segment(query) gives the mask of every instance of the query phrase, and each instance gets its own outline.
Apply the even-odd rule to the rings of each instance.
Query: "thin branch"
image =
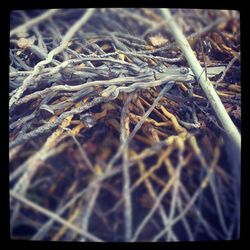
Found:
[[[53,131],[64,119],[71,115],[79,114],[85,111],[98,104],[109,100],[106,98],[100,97],[96,97],[94,100],[88,103],[87,103],[80,107],[74,108],[68,111],[63,113],[58,117],[54,123],[48,123],[39,127],[36,129],[28,133],[19,135],[16,139],[9,144],[9,147],[10,149],[19,144],[24,143],[33,138],[35,138],[40,135],[45,133]]]
[[[237,128],[232,121],[216,92],[211,82],[205,78],[205,73],[200,64],[194,54],[194,53],[187,40],[176,23],[173,17],[168,9],[161,9],[161,12],[166,21],[167,22],[173,36],[180,47],[186,58],[191,68],[199,82],[200,85],[207,97],[217,116],[223,127],[233,143],[236,145],[237,150],[237,154],[240,154],[241,148],[241,136]]]
[[[13,191],[10,191],[10,196],[39,212],[54,220],[63,225],[74,231],[83,236],[95,242],[102,242],[104,241],[95,236],[81,229],[65,220],[61,217],[54,213],[38,205],[26,198]]]
[[[110,170],[115,162],[118,160],[127,144],[129,143],[141,127],[145,121],[157,105],[158,103],[165,93],[171,89],[173,85],[173,81],[169,81],[164,87],[161,91],[157,97],[154,101],[152,105],[142,117],[140,121],[140,122],[137,123],[134,129],[131,133],[127,139],[119,148],[117,152],[112,158],[108,164],[107,166],[107,170]]]
[[[147,224],[152,217],[156,210],[159,206],[161,204],[162,200],[171,187],[173,186],[179,175],[181,170],[182,164],[179,164],[177,169],[176,169],[174,174],[171,178],[167,183],[163,189],[158,196],[157,199],[152,207],[146,216],[140,224],[137,229],[132,239],[132,242],[136,241],[146,224]],[[163,230],[164,232],[168,231],[169,228],[166,229],[168,230]]]
[[[83,190],[75,194],[65,205],[60,207],[57,211],[56,214],[60,215],[64,213],[67,209],[75,203],[76,203],[76,201],[84,196],[88,190],[89,189],[84,188]],[[52,218],[50,218],[39,230],[34,236],[32,236],[31,240],[40,240],[44,237],[46,233],[53,224],[55,220]]]
[[[131,198],[129,190],[130,186],[130,177],[129,173],[128,156],[128,144],[127,144],[123,151],[123,180],[124,178],[123,194],[125,205],[124,213],[125,221],[125,238],[127,242],[130,241],[132,234],[132,209]],[[132,100],[135,94],[135,93],[129,95],[126,101],[122,110],[121,119],[121,133],[120,137],[121,145],[125,143],[129,135],[129,116],[127,115],[128,111],[128,107]]]
[[[194,194],[191,198],[186,206],[180,214],[179,214],[170,222],[168,227],[163,230],[154,237],[153,241],[157,241],[160,238],[168,231],[170,227],[175,225],[177,222],[183,218],[194,204],[203,191],[207,186],[209,183],[214,171],[215,165],[216,162],[212,162],[211,167],[207,170],[207,174],[203,180],[202,181],[200,185],[197,189]]]
[[[186,231],[188,238],[189,241],[194,241],[194,237],[195,238],[191,229],[188,223],[188,220],[184,217],[183,216],[182,221],[183,225]],[[183,207],[182,202],[180,196],[181,198],[180,194],[177,198],[177,205],[180,211],[184,208]]]
[[[10,108],[14,105],[16,101],[20,99],[20,98],[23,93],[32,82],[33,78],[39,74],[42,69],[44,65],[48,64],[52,61],[53,57],[61,52],[67,47],[70,40],[74,35],[80,28],[83,25],[87,22],[92,15],[94,13],[95,9],[88,9],[83,15],[72,27],[65,35],[62,40],[60,46],[57,47],[51,51],[50,51],[45,60],[39,62],[34,68],[33,72],[24,80],[23,85],[19,87],[17,91],[11,98],[9,102],[9,106]]]
[[[41,15],[28,21],[21,25],[15,28],[10,31],[10,37],[14,35],[15,34],[22,33],[20,32],[25,32],[32,27],[36,25],[37,25],[43,21],[47,19],[53,15],[60,10],[58,9],[53,9],[45,12]]]
[[[169,223],[170,225],[172,221],[175,213],[177,202],[177,200],[179,195],[180,177],[180,171],[178,171],[177,174],[178,174],[173,189],[171,203],[169,217]],[[181,150],[180,148],[178,154],[179,162],[177,168],[178,169],[182,167],[184,165],[183,156],[184,146]],[[168,234],[168,242],[170,239],[171,234]]]
[[[83,219],[81,224],[82,224],[81,228],[86,231],[87,231],[89,226],[89,222],[95,206],[96,202],[102,186],[101,187],[101,183],[97,183],[96,185],[92,186],[92,187],[88,192],[88,194],[86,194],[86,206],[87,207],[83,208]],[[85,238],[83,238],[82,241],[85,241]]]
[[[77,146],[83,159],[88,167],[92,172],[93,173],[95,173],[94,167],[88,156],[86,152],[77,139],[73,134],[69,132],[69,134],[73,139]],[[71,131],[70,129],[66,128],[65,128],[66,130]]]
[[[224,78],[227,72],[236,61],[239,60],[240,55],[236,56],[229,62],[229,63],[223,72],[221,76],[216,82],[216,83],[220,83]]]
[[[161,203],[159,206],[159,213],[161,217],[165,228],[168,226],[169,220],[169,219],[164,209],[164,207]],[[157,199],[157,194],[154,189],[154,188],[149,179],[145,179],[145,185],[149,191],[150,195],[154,200],[155,202]],[[142,161],[140,161],[138,165],[140,170],[142,176],[145,171],[145,167]],[[174,232],[170,230],[170,235],[175,239],[177,239],[177,237]],[[167,234],[166,237],[168,236]]]

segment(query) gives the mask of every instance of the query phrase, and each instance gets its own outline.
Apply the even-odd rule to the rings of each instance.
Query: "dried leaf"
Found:
[[[168,42],[168,39],[165,38],[161,35],[160,34],[150,37],[149,38],[149,42],[152,46],[156,47],[160,47],[164,45]]]
[[[109,44],[105,44],[101,47],[103,49],[101,50],[105,50],[104,51],[112,48]]]
[[[30,46],[34,43],[31,39],[24,38],[20,38],[17,43],[18,47],[24,49]]]

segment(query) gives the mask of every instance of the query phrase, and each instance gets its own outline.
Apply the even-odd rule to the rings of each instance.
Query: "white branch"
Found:
[[[241,148],[241,136],[237,128],[232,121],[215,90],[211,82],[206,78],[205,73],[197,59],[193,51],[184,35],[177,25],[169,10],[167,9],[161,9],[161,12],[167,23],[173,36],[180,47],[186,58],[190,67],[195,75],[202,89],[206,95],[210,103],[225,131],[228,136],[231,140],[237,150],[237,154],[240,154]]]
[[[58,215],[38,205],[15,192],[14,191],[10,191],[10,196],[14,198],[28,206],[45,215],[50,218],[53,218],[53,220],[67,227],[81,235],[95,242],[102,242],[104,241],[100,239],[88,232],[81,229],[69,222],[64,219]]]
[[[27,22],[23,23],[25,24],[19,25],[19,26],[15,28],[10,31],[10,37],[14,35],[15,34],[26,32],[27,30],[36,25],[37,25],[43,21],[47,19],[53,15],[60,10],[56,9],[53,9],[45,12],[41,15],[32,19]]]
[[[11,108],[17,100],[19,100],[21,96],[31,82],[34,77],[38,75],[43,68],[43,66],[49,64],[53,59],[53,57],[61,52],[67,47],[70,40],[74,35],[81,27],[83,25],[87,22],[92,15],[94,13],[95,9],[88,9],[82,16],[68,31],[63,38],[59,46],[49,52],[46,59],[36,64],[33,71],[24,81],[22,85],[18,88],[16,93],[12,96],[9,102],[9,107]]]

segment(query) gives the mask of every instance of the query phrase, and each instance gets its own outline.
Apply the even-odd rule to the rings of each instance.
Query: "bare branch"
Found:
[[[193,51],[188,42],[176,23],[169,10],[167,9],[161,9],[161,12],[166,21],[167,22],[173,36],[180,47],[186,58],[200,85],[207,97],[224,129],[232,141],[236,146],[238,151],[237,154],[240,154],[241,148],[241,136],[238,130],[232,121],[216,92],[213,87],[212,83],[206,79],[205,74],[200,64],[196,58]]]

